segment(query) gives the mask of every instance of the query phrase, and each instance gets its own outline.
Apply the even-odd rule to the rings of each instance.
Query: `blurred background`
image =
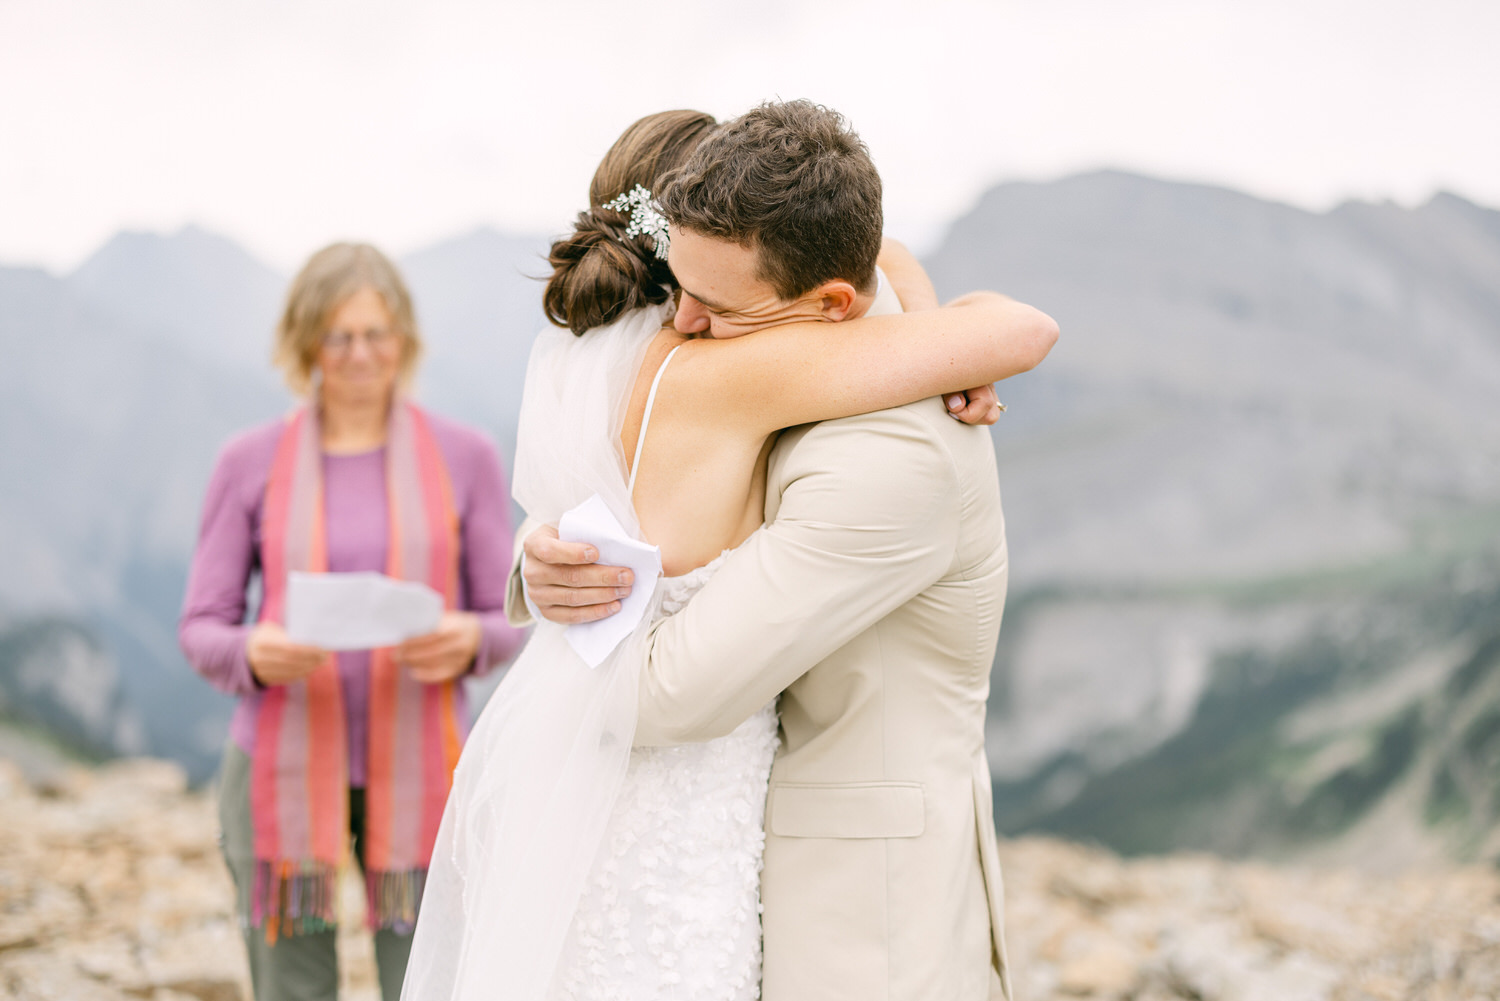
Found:
[[[202,781],[216,765],[230,707],[180,657],[174,631],[208,472],[225,437],[291,406],[269,365],[270,333],[287,279],[310,252],[335,239],[370,239],[400,259],[429,344],[420,397],[489,433],[509,459],[528,346],[540,327],[540,253],[582,207],[597,158],[633,118],[673,106],[732,116],[765,99],[807,97],[843,111],[868,142],[887,183],[887,229],[919,252],[943,295],[994,287],[1051,312],[1064,336],[1042,368],[999,387],[1010,410],[993,430],[1013,556],[1011,592],[993,677],[988,740],[1002,834],[1049,832],[1134,854],[1182,851],[1395,869],[1500,857],[1500,163],[1500,6],[1479,0],[1261,2],[665,2],[656,4],[435,2],[0,0],[0,754],[22,762],[148,754],[177,760]]]

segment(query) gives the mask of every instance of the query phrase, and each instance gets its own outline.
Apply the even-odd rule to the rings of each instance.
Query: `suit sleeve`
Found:
[[[498,454],[490,442],[476,435],[471,452],[471,478],[461,516],[461,569],[464,576],[467,609],[478,614],[481,626],[481,639],[470,674],[479,678],[493,671],[496,666],[513,658],[523,643],[524,635],[510,623],[504,608],[508,598],[510,565],[505,550],[514,548],[510,527],[508,495]]]
[[[906,408],[818,425],[792,444],[770,488],[782,494],[776,519],[751,536],[680,613],[662,620],[649,637],[640,687],[638,746],[706,741],[728,733],[815,665],[941,578],[954,560],[958,528],[958,478],[951,455],[930,426]]]
[[[512,558],[504,604],[506,620],[514,627],[526,627],[534,624],[536,620],[526,599],[524,581],[521,573],[525,538],[540,525],[534,518],[526,517],[514,536]]]

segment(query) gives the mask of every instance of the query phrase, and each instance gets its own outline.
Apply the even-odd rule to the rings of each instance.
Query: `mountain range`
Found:
[[[1202,847],[1224,852],[1400,861],[1496,853],[1496,639],[1500,624],[1500,214],[1445,193],[1415,209],[1355,203],[1315,214],[1225,190],[1102,172],[1044,185],[1008,184],[989,191],[927,262],[941,292],[995,286],[1049,310],[1064,334],[1045,364],[1007,389],[1012,408],[995,432],[1012,545],[1012,594],[994,679],[988,740],[1002,830],[1044,830],[1101,840],[1128,852]]]
[[[1057,317],[1063,337],[1044,365],[999,387],[1009,410],[993,430],[1012,551],[1011,595],[993,677],[988,740],[1002,831],[1055,831],[1138,852],[1198,847],[1234,854],[1405,862],[1500,853],[1500,470],[1500,213],[1445,193],[1416,208],[1352,202],[1319,214],[1221,189],[1104,171],[1052,182],[999,184],[954,224],[925,262],[943,295],[995,287]],[[68,276],[0,266],[0,552],[0,717],[46,725],[89,754],[153,750],[207,775],[223,739],[227,703],[194,676],[175,649],[175,620],[204,485],[220,441],[291,404],[268,367],[269,337],[286,279],[222,237],[191,228],[170,235],[122,233]],[[401,259],[429,348],[418,391],[434,408],[481,427],[510,452],[526,354],[541,321],[538,282],[546,239],[479,230]],[[88,665],[107,693],[68,711],[68,685],[37,686],[51,661]]]

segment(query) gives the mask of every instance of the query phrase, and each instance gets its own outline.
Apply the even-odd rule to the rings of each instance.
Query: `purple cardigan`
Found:
[[[280,419],[236,436],[222,449],[210,481],[179,626],[179,642],[190,664],[217,689],[241,697],[231,724],[231,738],[243,751],[253,752],[254,718],[248,695],[261,689],[250,670],[246,654],[247,587],[260,566],[262,508],[272,458],[284,424]],[[459,607],[479,613],[482,635],[472,674],[482,676],[516,654],[524,635],[506,622],[503,607],[512,557],[508,494],[494,446],[481,433],[428,413],[431,426],[447,465],[460,524]],[[322,456],[329,571],[385,571],[389,536],[384,448],[359,454]],[[369,651],[351,651],[337,654],[346,712],[351,787],[364,787],[366,772]],[[460,718],[468,711],[462,685],[457,690]]]

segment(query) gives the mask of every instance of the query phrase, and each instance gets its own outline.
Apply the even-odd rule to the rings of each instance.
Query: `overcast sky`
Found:
[[[1489,0],[1033,0],[1022,2],[779,0],[682,2],[446,0],[0,0],[0,262],[69,270],[120,228],[171,231],[190,221],[230,236],[285,271],[330,239],[361,237],[399,254],[486,223],[516,231],[556,233],[582,206],[596,160],[626,124],[649,111],[688,106],[729,117],[768,97],[808,97],[843,111],[867,140],[886,181],[889,231],[925,247],[992,182],[1050,178],[1104,166],[1226,185],[1320,210],[1349,197],[1419,203],[1440,187],[1500,207],[1500,3]]]

